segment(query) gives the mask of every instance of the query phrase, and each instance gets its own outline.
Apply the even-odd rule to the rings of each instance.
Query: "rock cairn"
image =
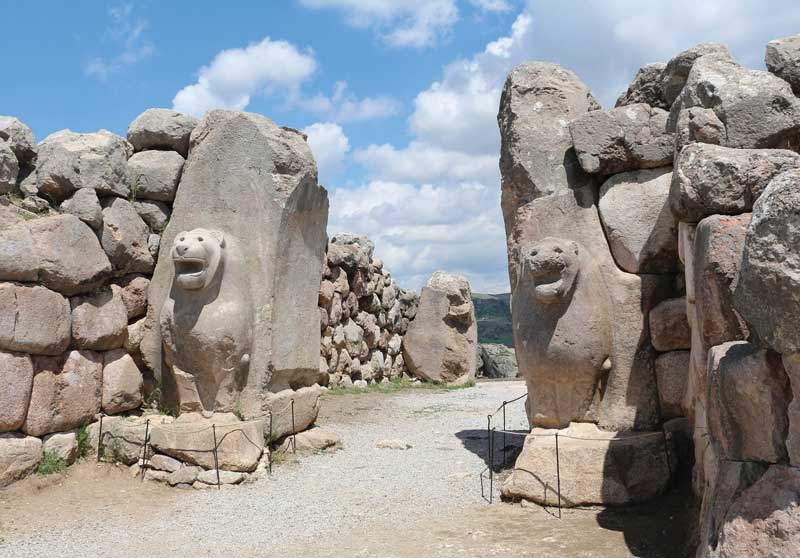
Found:
[[[666,443],[672,457],[693,465],[693,484],[702,501],[697,556],[790,556],[800,552],[800,411],[800,337],[796,326],[800,319],[800,101],[799,97],[800,35],[768,43],[765,72],[739,66],[723,44],[700,44],[663,63],[645,65],[612,110],[602,110],[576,75],[553,64],[527,63],[512,71],[505,86],[499,117],[502,136],[503,208],[507,227],[517,355],[529,386],[532,424],[563,428],[561,472],[569,480],[562,504],[623,503],[648,499],[666,488],[673,467],[657,450]],[[533,482],[513,473],[503,489],[507,496],[538,500],[542,481],[553,487],[552,436],[557,431],[540,428],[527,441],[517,464]],[[594,274],[592,303],[581,302],[588,272]]]
[[[374,256],[374,243],[365,236],[339,232],[329,239],[319,296],[320,326],[322,334],[320,350],[320,374],[318,382],[322,385],[348,387],[355,384],[361,386],[391,378],[409,376],[402,352],[403,340],[411,321],[416,317],[419,298],[415,292],[399,288],[382,261]]]

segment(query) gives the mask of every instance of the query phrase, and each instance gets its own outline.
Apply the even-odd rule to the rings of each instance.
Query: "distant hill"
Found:
[[[502,344],[514,348],[510,308],[510,293],[500,294],[490,294],[472,293],[478,328],[478,342]]]

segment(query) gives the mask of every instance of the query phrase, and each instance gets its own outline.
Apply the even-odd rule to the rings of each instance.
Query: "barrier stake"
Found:
[[[556,460],[557,470],[557,485],[558,507],[558,514],[559,520],[561,517],[561,499],[560,476],[560,464],[559,451],[558,432],[556,432],[555,435]]]
[[[97,457],[98,464],[101,460],[102,438],[103,430],[103,414],[100,414],[98,440]]]
[[[218,459],[218,452],[216,430],[216,425],[212,423],[212,429],[214,445],[214,450],[213,450],[215,466],[216,473],[217,479],[217,485],[219,491],[221,488]]]
[[[150,421],[148,418],[146,422],[146,427],[143,447],[142,460],[142,464],[141,481],[144,481],[147,464],[147,448],[149,441],[149,427]]]
[[[507,445],[506,440],[506,432],[507,428],[506,421],[506,408],[507,402],[503,401],[502,407],[503,417],[503,435],[502,440],[503,446],[502,450],[503,454],[503,467],[505,467],[507,462],[506,449]]]
[[[267,445],[268,457],[268,465],[269,473],[272,474],[272,454],[271,447],[273,432],[273,415],[271,409],[269,412],[269,441]]]
[[[291,410],[292,432],[292,453],[296,453],[296,439],[295,422],[294,403],[295,399],[291,399]]]

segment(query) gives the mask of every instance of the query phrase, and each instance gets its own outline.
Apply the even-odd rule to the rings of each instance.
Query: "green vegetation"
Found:
[[[476,383],[472,381],[462,385],[451,385],[427,382],[413,382],[406,378],[402,378],[394,377],[387,383],[374,383],[365,388],[357,387],[340,387],[332,388],[325,392],[325,396],[352,394],[381,393],[390,393],[408,389],[425,389],[449,391],[473,387]]]
[[[79,429],[76,436],[77,440],[77,445],[78,459],[81,459],[87,456],[91,450],[91,446],[88,425],[84,423]]]
[[[472,293],[478,329],[478,343],[487,343],[502,344],[512,348],[514,347],[511,319],[510,301],[511,295],[507,293],[503,294],[490,294]]]
[[[61,472],[66,469],[67,465],[66,461],[52,451],[44,451],[42,460],[38,466],[37,473],[41,475],[48,475]]]

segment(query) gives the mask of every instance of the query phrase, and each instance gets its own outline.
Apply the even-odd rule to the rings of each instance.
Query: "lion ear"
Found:
[[[217,231],[215,230],[213,231],[209,231],[211,236],[217,241],[220,246],[220,247],[224,247],[225,244],[224,235],[221,231]]]

